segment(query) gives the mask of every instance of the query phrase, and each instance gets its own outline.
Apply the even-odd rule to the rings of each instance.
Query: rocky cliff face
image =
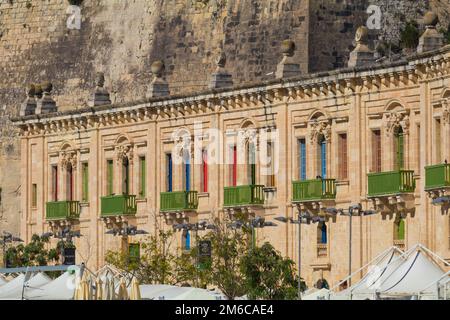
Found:
[[[105,72],[106,82],[113,102],[128,101],[144,97],[151,79],[150,68],[152,60],[163,59],[166,65],[166,75],[172,93],[188,93],[206,88],[211,74],[215,67],[214,62],[222,47],[227,56],[226,69],[232,74],[235,85],[273,78],[276,67],[281,58],[280,43],[288,37],[298,44],[295,58],[300,64],[302,72],[320,71],[345,66],[352,47],[354,31],[367,20],[366,8],[372,3],[381,6],[388,22],[382,25],[384,31],[392,31],[398,22],[421,15],[429,4],[426,0],[415,1],[405,0],[348,0],[344,1],[322,0],[93,0],[74,1],[81,3],[81,25],[79,30],[67,29],[69,0],[5,0],[0,2],[0,109],[5,113],[15,114],[21,101],[25,99],[25,85],[34,82],[51,81],[54,86],[54,97],[61,110],[85,106],[93,90],[96,71]],[[10,174],[20,172],[18,143],[5,142],[5,133],[0,133],[0,185],[3,189],[3,205],[11,220],[17,219],[20,209],[16,196],[20,179]],[[448,4],[435,0],[431,5],[438,6],[442,16],[446,15]],[[0,210],[0,230],[3,225]],[[399,36],[394,31],[390,36]]]

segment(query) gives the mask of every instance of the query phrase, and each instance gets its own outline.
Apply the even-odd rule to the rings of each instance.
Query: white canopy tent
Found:
[[[403,262],[402,257],[404,253],[396,247],[391,247],[377,256],[369,263],[355,272],[337,285],[331,289],[331,291],[337,287],[345,281],[347,281],[356,274],[367,268],[368,270],[362,279],[350,287],[340,292],[330,293],[330,300],[363,300],[372,298],[378,285]]]
[[[5,278],[4,280],[4,278],[0,276],[0,287],[6,284],[8,281],[7,282]]]
[[[436,262],[438,261],[448,266],[449,264],[422,245],[418,244],[403,254],[390,250],[387,255],[383,254],[375,267],[370,269],[362,279],[351,287],[341,292],[330,294],[330,299],[335,300],[346,300],[351,299],[355,300],[368,299],[372,300],[377,299],[415,299],[419,298],[426,299],[438,299],[439,295],[440,287],[444,283],[448,282],[449,275],[440,268]]]
[[[141,297],[142,299],[153,300],[216,300],[221,298],[217,293],[209,291],[204,289],[188,287],[181,287],[165,285],[140,285]]]
[[[22,294],[26,294],[29,290],[33,290],[41,287],[46,284],[51,282],[51,280],[48,276],[43,273],[37,273],[28,280],[25,277],[25,275],[21,274],[20,275],[1,287],[0,288],[0,300],[22,300]]]
[[[56,279],[47,284],[35,289],[31,290],[27,290],[24,296],[25,300],[71,300],[73,299],[76,286],[76,280],[79,275],[79,270],[72,270],[66,272]]]
[[[405,261],[398,267],[383,281],[381,285],[376,291],[379,298],[406,298],[419,295],[437,297],[438,293],[437,287],[437,283],[447,276],[445,273],[431,258],[437,258],[434,254],[422,245],[417,245],[409,252]]]

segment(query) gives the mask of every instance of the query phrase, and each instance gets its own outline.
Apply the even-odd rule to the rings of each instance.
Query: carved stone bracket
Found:
[[[402,128],[403,132],[405,135],[409,134],[410,124],[409,114],[406,112],[388,112],[384,114],[383,122],[384,121],[386,133],[387,137],[389,137],[394,133],[397,128]]]
[[[127,158],[130,164],[134,163],[133,162],[133,147],[130,143],[129,145],[120,145],[115,148],[116,157],[117,161],[117,165],[122,164],[124,159]]]
[[[63,170],[67,169],[68,165],[69,165],[69,163],[73,170],[76,170],[77,166],[77,152],[75,151],[64,151],[60,153],[60,163]]]
[[[331,137],[331,120],[327,119],[327,120],[318,121],[314,120],[309,123],[309,134],[310,142],[313,143],[317,143],[318,141],[319,136],[323,136],[326,141],[330,141]]]

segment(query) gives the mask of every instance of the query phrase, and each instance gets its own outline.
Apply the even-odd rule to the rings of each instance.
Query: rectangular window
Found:
[[[381,172],[381,131],[379,130],[373,130],[372,133],[372,172]]]
[[[347,180],[348,178],[348,151],[347,134],[339,134],[338,144],[339,162],[339,179],[342,180]]]
[[[89,170],[88,163],[83,161],[81,169],[82,171],[82,201],[84,202],[88,202],[89,200]]]
[[[114,184],[113,167],[113,160],[107,160],[107,195],[110,196],[114,194],[114,188],[113,182]]]
[[[275,178],[274,153],[275,153],[274,149],[274,145],[272,141],[268,141],[267,144],[267,151],[268,161],[271,161],[268,165],[269,173],[268,171],[266,186],[269,187],[275,187]]]
[[[201,191],[204,192],[208,192],[208,155],[207,150],[202,150],[202,159],[201,178]]]
[[[131,263],[136,264],[140,262],[140,244],[138,243],[130,243],[128,248],[129,258],[129,263]]]
[[[441,137],[441,123],[440,119],[436,119],[435,122],[435,141],[434,146],[435,144],[436,156],[435,154],[436,159],[435,163],[439,165],[442,161],[441,156],[441,142],[442,144]]]
[[[172,155],[173,154],[169,153],[167,154],[166,155],[166,188],[167,192],[172,192],[173,190],[173,168]]]
[[[306,180],[306,140],[303,138],[298,140],[299,150],[298,149],[299,155],[299,179],[303,181],[304,180]]]
[[[58,166],[56,165],[52,165],[51,168],[51,177],[52,195],[52,201],[57,202],[58,200]]]
[[[231,158],[230,173],[230,186],[237,186],[237,147],[234,145],[235,146],[231,146],[230,151]]]
[[[416,146],[416,160],[417,158],[416,172],[420,172],[421,166],[421,149],[420,151],[421,145],[421,141],[420,128],[420,124],[417,125]]]
[[[31,197],[31,205],[33,208],[37,207],[37,184],[32,184]]]
[[[186,191],[190,191],[191,189],[191,165],[190,154],[186,154],[183,159],[184,165],[183,163],[184,168],[183,179],[184,190]]]
[[[139,197],[142,199],[146,198],[146,158],[143,156],[139,158]]]

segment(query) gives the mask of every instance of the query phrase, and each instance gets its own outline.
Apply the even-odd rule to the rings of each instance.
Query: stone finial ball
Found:
[[[222,68],[224,68],[226,64],[226,56],[224,52],[221,52],[218,56],[216,60],[217,67],[218,66]]]
[[[103,87],[105,82],[105,77],[103,72],[98,72],[96,75],[95,82],[96,86],[101,87]]]
[[[358,42],[367,42],[368,38],[369,32],[368,28],[364,26],[360,26],[357,30],[355,36],[355,41]]]
[[[283,54],[286,55],[291,56],[293,55],[296,48],[295,43],[291,40],[284,40],[281,45],[282,51]]]
[[[33,97],[34,96],[36,91],[36,87],[35,84],[29,84],[26,89],[26,92],[29,97]]]
[[[42,96],[43,92],[42,85],[38,84],[36,84],[34,85],[35,89],[35,95],[39,97]]]
[[[159,76],[161,76],[163,71],[164,71],[165,67],[164,63],[162,61],[158,60],[154,62],[153,62],[151,66],[151,71],[154,75]]]
[[[50,81],[46,81],[41,84],[41,86],[42,90],[46,93],[50,93],[52,91],[53,87],[52,83],[48,82]]]
[[[435,26],[437,25],[439,21],[439,17],[438,16],[435,12],[429,11],[424,16],[423,20],[423,24],[426,26]]]

